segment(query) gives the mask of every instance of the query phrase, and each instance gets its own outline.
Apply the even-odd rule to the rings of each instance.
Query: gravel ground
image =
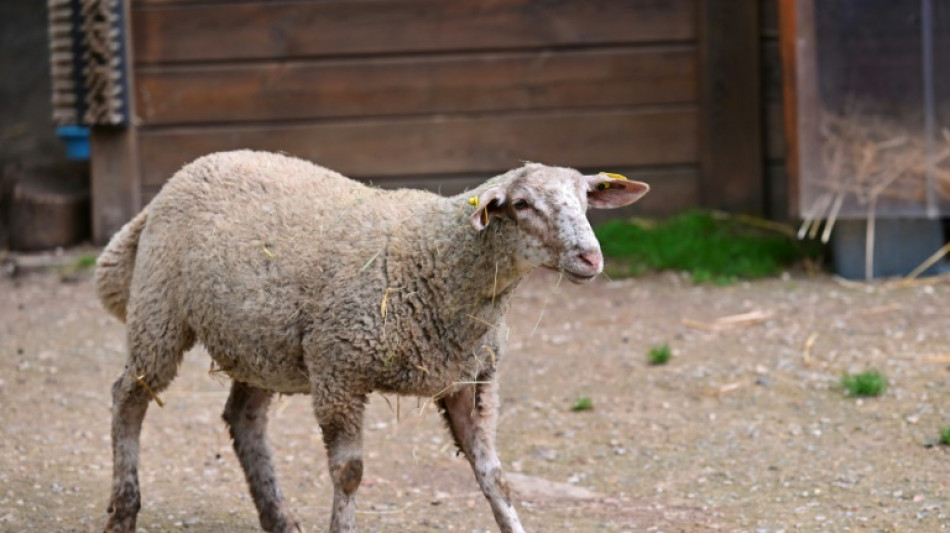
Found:
[[[514,480],[520,513],[528,531],[656,532],[933,532],[950,530],[950,458],[946,447],[928,445],[950,421],[950,283],[932,283],[903,288],[849,286],[828,277],[799,276],[723,287],[697,286],[672,273],[575,287],[541,271],[524,284],[510,316],[510,354],[503,364],[499,451]],[[99,308],[88,272],[64,281],[58,273],[41,273],[0,280],[0,531],[99,531],[104,521],[110,479],[109,388],[123,363],[123,328]],[[151,407],[143,430],[141,475],[143,499],[139,531],[257,531],[257,520],[220,415],[227,395],[227,382],[208,373],[209,358],[198,348],[187,355],[177,381],[164,394],[165,408]],[[365,432],[366,468],[357,517],[364,532],[495,531],[491,515],[463,458],[457,457],[437,412],[417,399],[372,397]],[[309,532],[326,530],[331,493],[319,431],[305,397],[283,397],[273,407],[270,434],[285,495]],[[838,385],[842,373],[879,369],[891,383],[883,397],[862,400],[847,397]],[[649,366],[644,355],[652,345],[670,343],[674,358],[665,366]],[[575,399],[590,397],[593,410],[571,412]],[[717,319],[751,312],[734,326]]]

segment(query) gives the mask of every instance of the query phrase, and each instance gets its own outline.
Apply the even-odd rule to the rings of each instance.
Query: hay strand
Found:
[[[814,220],[808,233],[808,238],[813,239],[817,236],[821,223],[822,216],[828,209],[833,201],[834,195],[831,193],[824,193],[816,203],[816,211]]]
[[[487,345],[484,345],[483,348],[489,353],[491,360],[491,365],[492,369],[496,369],[496,355],[494,351],[491,346]]]
[[[492,324],[484,320],[469,313],[465,316],[475,321],[485,325],[497,331],[500,331],[500,327],[498,325]]]
[[[749,327],[771,319],[774,315],[774,311],[754,310],[749,312],[721,317],[710,323],[700,321],[688,318],[682,318],[681,323],[691,328],[712,332],[716,332],[743,327]]]
[[[496,259],[495,264],[495,268],[493,285],[492,292],[491,305],[494,306],[495,304],[495,300],[497,292],[498,270],[498,263]]]
[[[550,300],[554,293],[559,287],[564,276],[563,272],[559,271],[559,276],[557,281],[553,289],[547,294],[540,310],[539,315],[529,337],[533,337],[536,332],[538,328],[547,306]]]
[[[136,377],[136,379],[139,385],[145,388],[145,389],[160,408],[164,407],[164,403],[154,391],[148,384],[145,380],[145,375],[141,375]]]
[[[362,272],[366,270],[376,259],[383,251],[384,249],[382,248],[374,254],[359,270],[359,272]]]
[[[950,243],[947,243],[918,266],[909,274],[903,279],[906,281],[910,281],[915,279],[923,272],[936,263],[949,253],[950,253]]]
[[[874,253],[875,233],[876,211],[877,195],[871,198],[868,209],[868,213],[866,227],[865,267],[865,280],[870,282],[873,278],[874,266]]]
[[[813,346],[819,335],[820,334],[816,332],[812,332],[809,336],[805,341],[802,353],[802,358],[803,364],[807,367],[812,367],[814,364],[813,360],[811,357],[811,350]]]
[[[387,315],[387,305],[389,296],[393,291],[393,287],[387,287],[382,298],[380,306],[380,313],[382,318],[385,319]]]
[[[824,231],[822,232],[821,241],[823,244],[827,244],[830,239],[831,233],[834,227],[839,213],[845,197],[844,193],[840,192],[835,196],[835,198],[826,221]]]

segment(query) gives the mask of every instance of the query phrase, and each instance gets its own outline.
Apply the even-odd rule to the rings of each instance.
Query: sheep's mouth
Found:
[[[565,269],[560,270],[567,278],[570,281],[577,284],[589,282],[593,280],[598,274],[581,273],[572,271]]]

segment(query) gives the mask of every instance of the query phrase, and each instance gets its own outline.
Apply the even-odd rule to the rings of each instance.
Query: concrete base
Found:
[[[874,250],[873,277],[905,276],[942,247],[946,241],[941,220],[899,218],[901,219],[876,219]],[[862,280],[866,278],[865,254],[867,224],[867,220],[841,220],[836,223],[832,236],[832,248],[835,272],[846,279]],[[950,265],[944,259],[928,269],[923,275],[935,275],[950,269]]]

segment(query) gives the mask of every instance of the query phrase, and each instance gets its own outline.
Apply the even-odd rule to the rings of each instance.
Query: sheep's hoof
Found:
[[[137,496],[127,500],[118,499],[114,498],[107,509],[108,519],[103,533],[134,533],[136,529],[137,514],[141,506]],[[117,504],[117,501],[123,503],[123,505]]]
[[[280,519],[276,523],[268,524],[261,524],[266,531],[273,533],[306,533],[300,525],[292,513],[288,511],[283,511]]]
[[[103,533],[134,533],[136,529],[136,514],[126,514],[122,516],[118,513],[112,513],[109,517]]]
[[[288,515],[286,525],[287,526],[280,530],[280,533],[305,533],[304,529],[300,526],[298,522],[292,516]]]

